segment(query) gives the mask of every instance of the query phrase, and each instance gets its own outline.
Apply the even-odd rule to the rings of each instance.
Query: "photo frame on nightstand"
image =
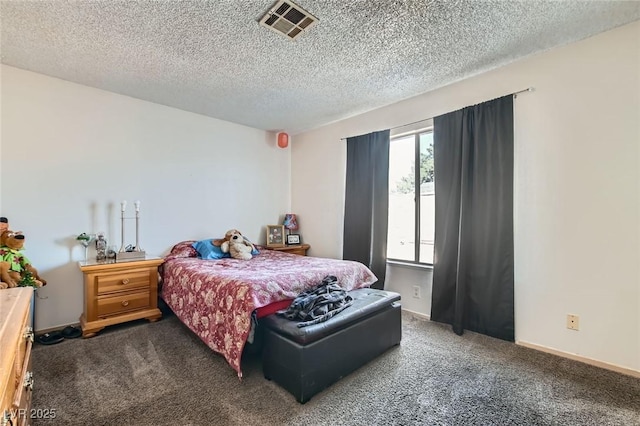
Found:
[[[266,242],[267,247],[285,247],[285,229],[283,225],[266,225],[266,231],[267,235]]]
[[[286,240],[287,245],[299,245],[301,242],[300,234],[291,234],[287,235],[287,242]]]

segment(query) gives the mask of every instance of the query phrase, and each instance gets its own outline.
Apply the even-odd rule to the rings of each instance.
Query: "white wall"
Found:
[[[570,45],[558,48],[411,99],[296,136],[292,149],[292,210],[299,214],[305,240],[312,245],[311,255],[341,257],[346,148],[341,138],[396,126],[431,117],[533,86],[536,91],[518,96],[515,102],[515,316],[517,340],[639,371],[640,361],[640,21]],[[402,270],[390,266],[387,287],[402,293],[404,306],[430,314],[430,298],[412,299],[412,285],[421,285],[423,295],[430,295],[431,271]],[[580,332],[566,330],[566,317],[568,313],[580,315]]]
[[[76,263],[83,258],[83,251],[74,238],[81,232],[106,231],[109,243],[120,245],[119,202],[128,199],[128,215],[133,216],[133,200],[141,200],[141,245],[151,255],[159,256],[167,253],[172,245],[182,240],[221,237],[228,228],[237,228],[254,241],[264,242],[264,225],[278,222],[281,214],[289,209],[290,150],[276,148],[274,134],[76,84],[3,65],[1,85],[2,123],[0,145],[1,215],[9,218],[11,229],[24,231],[27,237],[26,254],[49,284],[40,290],[36,308],[36,330],[77,322],[82,310],[82,275]],[[134,243],[133,221],[127,221],[127,243]]]

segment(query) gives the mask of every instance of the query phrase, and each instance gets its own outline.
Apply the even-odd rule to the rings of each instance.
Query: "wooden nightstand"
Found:
[[[268,249],[274,250],[281,251],[293,254],[301,255],[302,256],[306,256],[306,251],[310,248],[310,244],[302,244],[300,245],[291,245],[283,247],[276,247],[270,248]]]
[[[80,319],[83,337],[92,337],[106,326],[144,318],[150,321],[157,321],[162,315],[157,306],[158,267],[164,260],[160,258],[147,258],[143,260],[114,263],[79,262],[79,266],[84,275],[84,311]]]

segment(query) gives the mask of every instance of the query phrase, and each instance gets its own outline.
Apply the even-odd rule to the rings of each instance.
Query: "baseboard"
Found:
[[[50,327],[48,328],[35,330],[35,335],[40,335],[45,333],[49,333],[53,331],[60,331],[66,327],[67,326],[81,327],[79,322],[74,322],[76,323],[72,323],[60,325],[54,327]]]
[[[430,316],[425,314],[413,311],[408,309],[402,308],[401,309],[401,310],[410,314],[413,316],[423,319],[430,320]]]
[[[516,341],[515,344],[532,349],[548,353],[558,356],[570,359],[584,363],[601,368],[638,378],[640,378],[640,371],[593,359],[579,355],[558,350],[544,346],[522,341]]]

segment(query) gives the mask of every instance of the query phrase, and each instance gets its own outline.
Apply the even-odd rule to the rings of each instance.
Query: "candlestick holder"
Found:
[[[146,258],[146,252],[141,249],[139,235],[140,213],[140,201],[135,201],[135,217],[125,217],[125,211],[126,203],[124,200],[121,204],[121,246],[119,250],[116,254],[116,262],[123,262],[137,260]],[[135,219],[135,231],[136,237],[135,246],[127,245],[125,246],[125,219]]]
[[[136,224],[136,243],[134,249],[135,252],[141,252],[143,251],[140,246],[139,241],[139,227],[140,213],[137,209],[135,218]]]

